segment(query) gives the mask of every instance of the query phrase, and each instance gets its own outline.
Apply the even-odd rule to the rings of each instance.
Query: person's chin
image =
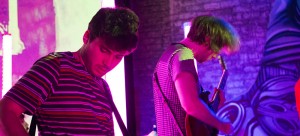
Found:
[[[93,75],[99,77],[103,77],[106,73],[107,72],[99,71],[95,71],[94,70]]]

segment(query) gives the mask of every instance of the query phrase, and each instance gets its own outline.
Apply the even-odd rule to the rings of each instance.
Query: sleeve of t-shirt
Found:
[[[37,107],[39,107],[45,100],[51,92],[53,92],[54,87],[57,85],[59,74],[59,63],[58,59],[50,55],[49,55],[42,58],[35,62],[29,71],[28,70],[7,93],[4,97],[8,97],[9,98],[18,104],[25,109],[25,112],[32,114],[33,114]]]
[[[171,68],[172,80],[175,81],[175,78],[176,80],[178,74],[182,72],[189,72],[195,76],[195,78],[197,78],[197,74],[196,69],[194,63],[194,58],[193,54],[191,50],[187,48],[183,48],[183,49],[175,53],[170,61],[171,61]]]

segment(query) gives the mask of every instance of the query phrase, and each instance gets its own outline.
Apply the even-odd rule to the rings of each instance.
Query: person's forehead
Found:
[[[110,51],[111,52],[115,53],[116,54],[123,55],[127,55],[133,52],[136,48],[125,50],[118,51],[112,48],[110,44],[115,44],[117,43],[112,43],[108,44],[110,43],[104,42],[106,41],[101,38],[98,37],[94,40],[97,40],[98,44],[99,44],[100,48],[105,48],[105,49]],[[119,45],[114,45],[117,46]]]
[[[118,51],[112,49],[105,45],[103,47],[110,51],[111,52],[115,54],[122,55],[126,56],[124,55],[128,55],[134,51],[135,49],[130,50],[126,50]]]

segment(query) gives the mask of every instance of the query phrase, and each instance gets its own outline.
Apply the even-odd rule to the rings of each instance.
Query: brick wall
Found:
[[[255,80],[259,67],[259,62],[262,56],[262,53],[265,42],[265,38],[269,14],[273,0],[187,0],[136,0],[132,2],[132,8],[139,16],[141,21],[140,30],[140,38],[138,50],[134,54],[133,65],[134,63],[134,82],[136,105],[135,103],[136,117],[137,135],[144,135],[148,133],[152,130],[152,125],[155,124],[155,118],[152,87],[152,73],[157,62],[161,54],[170,43],[179,41],[184,37],[183,34],[182,24],[191,20],[194,16],[207,14],[211,14],[223,18],[232,24],[236,28],[240,35],[241,39],[241,51],[233,55],[224,57],[230,74],[228,80],[225,90],[227,99],[232,99],[247,92]],[[198,65],[200,80],[206,90],[212,90],[217,84],[221,74],[220,67],[217,60]]]
[[[169,4],[169,0],[145,0],[141,1],[137,0],[134,3],[135,9],[137,13],[140,18],[140,23],[139,36],[140,38],[138,48],[133,55],[134,72],[134,79],[135,97],[136,123],[137,135],[144,135],[148,133],[152,130],[152,125],[155,124],[154,107],[152,87],[152,73],[157,61],[164,50],[171,41],[170,16],[169,10],[170,10]]]

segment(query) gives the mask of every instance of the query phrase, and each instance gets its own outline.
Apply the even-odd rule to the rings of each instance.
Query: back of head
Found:
[[[93,41],[96,38],[102,38],[110,50],[121,51],[131,50],[135,48],[136,48],[137,41],[138,39],[137,34],[139,22],[138,16],[131,10],[127,8],[123,8],[120,7],[116,8],[101,8],[94,16],[90,22],[89,25],[88,29],[90,33],[89,41]]]
[[[199,16],[193,19],[192,21],[192,25],[189,32],[187,37],[193,41],[199,43],[199,44],[203,44],[207,38],[211,41],[209,45],[211,50],[218,52],[222,47],[227,46],[228,46],[229,51],[232,52],[236,51],[239,49],[240,39],[239,41],[239,36],[234,27],[227,22],[219,18],[212,16],[207,16]]]

